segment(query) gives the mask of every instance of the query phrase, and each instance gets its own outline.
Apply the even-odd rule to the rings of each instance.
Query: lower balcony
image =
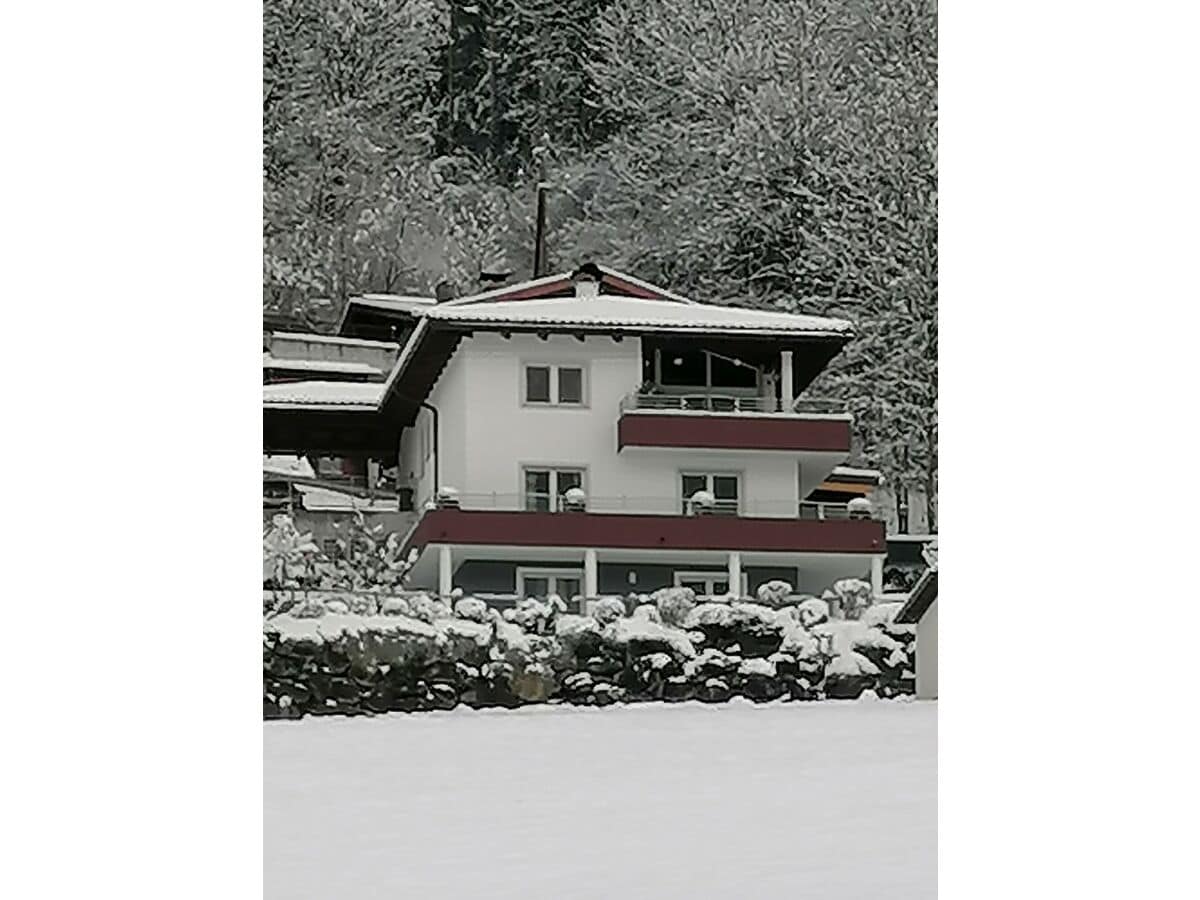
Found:
[[[504,508],[472,508],[468,498],[459,498],[459,505],[426,510],[409,539],[409,546],[422,547],[429,544],[496,545],[516,547],[554,547],[781,552],[786,553],[881,554],[886,553],[885,524],[870,518],[856,518],[848,511],[841,517],[712,514],[692,515],[679,512],[544,510]]]

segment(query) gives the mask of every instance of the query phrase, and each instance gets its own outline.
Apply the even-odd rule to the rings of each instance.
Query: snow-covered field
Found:
[[[265,884],[267,898],[714,898],[786,896],[831,899],[936,897],[936,703],[880,701],[793,703],[758,706],[736,700],[726,705],[651,704],[595,709],[560,706],[388,716],[372,719],[315,718],[264,723]]]

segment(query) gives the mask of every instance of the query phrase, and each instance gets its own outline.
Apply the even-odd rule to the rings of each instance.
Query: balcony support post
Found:
[[[585,614],[587,600],[598,596],[598,570],[596,549],[588,548],[584,554],[584,574],[583,597],[580,613]]]
[[[871,564],[871,584],[873,596],[877,598],[881,596],[883,592],[883,579],[884,557],[877,555],[872,557]]]
[[[780,357],[780,399],[782,412],[791,412],[795,401],[793,389],[793,352],[789,350],[783,350]]]
[[[729,591],[735,597],[740,598],[742,589],[742,563],[740,551],[731,551],[728,556],[728,571]]]
[[[453,589],[453,577],[452,554],[451,546],[447,544],[438,546],[439,578],[439,594],[444,599],[449,599]]]

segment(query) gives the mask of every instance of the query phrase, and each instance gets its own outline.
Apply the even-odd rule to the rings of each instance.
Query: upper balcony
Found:
[[[639,447],[741,450],[770,450],[848,453],[850,448],[850,427],[852,418],[839,402],[827,400],[798,400],[784,410],[777,398],[753,393],[715,392],[695,393],[656,391],[639,391],[627,395],[620,403],[618,427],[618,449]]]

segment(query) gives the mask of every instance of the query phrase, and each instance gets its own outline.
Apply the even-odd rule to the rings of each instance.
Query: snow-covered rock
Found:
[[[763,658],[743,660],[738,667],[738,674],[743,677],[750,676],[759,676],[773,678],[776,676],[776,665],[771,659]]]
[[[606,641],[618,647],[624,647],[634,642],[648,646],[665,646],[681,657],[692,658],[697,653],[686,632],[643,619],[621,618],[609,623],[604,629],[603,636]]]

